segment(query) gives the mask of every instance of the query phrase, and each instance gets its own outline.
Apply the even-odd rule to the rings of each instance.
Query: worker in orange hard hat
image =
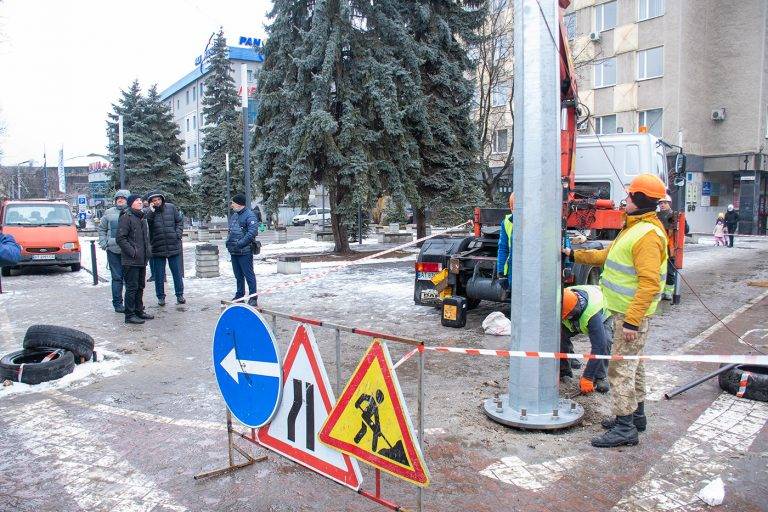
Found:
[[[649,319],[656,311],[667,275],[667,240],[666,231],[656,215],[657,204],[667,195],[666,186],[660,178],[651,174],[643,174],[636,177],[629,186],[626,208],[625,225],[609,248],[596,250],[577,250],[563,249],[564,254],[577,263],[603,267],[600,283],[607,309],[612,313],[614,328],[612,347],[613,355],[638,355],[642,353],[648,336]],[[645,387],[645,372],[641,360],[610,360],[608,374],[613,399],[612,410],[616,419],[604,420],[601,425],[609,431],[601,436],[592,439],[592,445],[598,447],[613,447],[639,444],[638,431],[644,431],[647,421],[644,411]]]
[[[509,195],[508,202],[511,213],[506,215],[500,224],[497,257],[497,272],[500,277],[507,277],[506,284],[511,287],[512,255],[513,216],[515,203],[515,197],[514,192]]]
[[[580,334],[585,334],[589,336],[592,354],[599,355],[605,355],[610,353],[610,340],[612,336],[611,313],[605,306],[604,296],[599,286],[591,285],[579,285],[563,289],[562,305],[561,352],[563,347],[572,346],[570,339]],[[606,379],[607,373],[607,360],[602,360],[593,359],[588,361],[579,381],[579,389],[584,395],[597,391],[601,393],[609,392],[609,385]],[[567,360],[561,361],[561,365],[567,364]]]

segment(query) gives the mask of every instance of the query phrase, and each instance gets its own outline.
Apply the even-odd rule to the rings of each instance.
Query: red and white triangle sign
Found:
[[[333,392],[311,329],[303,324],[298,324],[283,363],[283,392],[280,407],[270,423],[257,430],[257,437],[260,444],[320,474],[355,490],[360,488],[362,477],[356,460],[319,442],[318,433],[336,402]]]

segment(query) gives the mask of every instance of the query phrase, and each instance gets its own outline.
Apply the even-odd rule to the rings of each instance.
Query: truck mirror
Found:
[[[681,153],[677,153],[675,161],[675,173],[678,175],[685,174],[686,170],[686,162],[687,158],[685,154]]]

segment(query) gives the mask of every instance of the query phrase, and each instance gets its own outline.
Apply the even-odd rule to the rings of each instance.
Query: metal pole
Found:
[[[338,399],[341,393],[341,363],[340,365],[341,350],[340,331],[337,327],[335,330],[335,339],[336,361],[336,387],[335,391]]]
[[[424,411],[425,407],[424,386],[425,356],[425,352],[422,347],[419,347],[418,371],[418,400],[417,404],[418,424],[418,436],[420,447],[423,454],[424,448]],[[420,486],[417,491],[417,510],[421,512],[423,504],[423,490]]]
[[[738,364],[728,364],[728,365],[721,367],[717,370],[682,386],[676,388],[669,392],[664,394],[665,399],[670,399],[704,382],[736,367]]]
[[[241,94],[243,125],[243,158],[244,182],[246,202],[247,208],[252,208],[251,199],[250,154],[250,133],[248,121],[248,98],[247,65],[241,63]]]
[[[91,266],[93,278],[93,285],[98,285],[98,271],[97,264],[96,251],[95,240],[90,240],[91,248]]]
[[[118,133],[119,153],[120,189],[126,189],[125,180],[125,159],[124,148],[123,125],[123,115],[118,115]]]
[[[559,0],[514,0],[515,67],[514,71],[516,127],[514,135],[514,181],[517,200],[514,216],[523,220],[522,228],[513,230],[513,274],[515,282],[511,295],[511,350],[558,352],[560,339],[561,237],[562,188],[560,162],[561,113],[559,57]],[[484,402],[485,413],[495,421],[510,426],[534,429],[558,429],[578,423],[583,415],[583,408],[566,400],[560,400],[558,361],[553,359],[510,358],[508,394],[501,397],[502,406],[498,407],[494,396]]]
[[[230,467],[234,466],[233,453],[233,439],[232,418],[231,411],[227,407],[226,414],[227,431],[228,441],[228,462]]]
[[[231,200],[231,192],[230,173],[230,169],[229,154],[228,151],[225,155],[225,161],[226,183],[226,203],[225,212],[230,208]]]

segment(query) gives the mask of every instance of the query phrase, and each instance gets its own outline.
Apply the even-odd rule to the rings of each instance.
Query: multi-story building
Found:
[[[566,13],[565,22],[577,68],[580,102],[589,109],[593,119],[581,130],[601,134],[638,131],[642,127],[672,144],[681,145],[688,158],[687,216],[694,231],[710,231],[718,213],[733,203],[741,215],[740,233],[766,233],[766,198],[768,179],[765,150],[768,134],[767,54],[768,0],[575,0]]]
[[[161,99],[167,102],[179,127],[180,135],[184,143],[185,170],[193,184],[200,178],[200,160],[202,156],[202,128],[205,121],[202,115],[202,102],[205,89],[205,79],[209,70],[206,64],[206,56],[200,55],[195,62],[195,68],[160,94]],[[261,46],[261,40],[254,38],[239,37],[240,46],[229,46],[229,58],[231,65],[231,72],[237,89],[241,91],[241,64],[247,65],[247,84],[249,97],[254,98],[256,91],[257,72],[263,61],[263,57],[258,50]],[[255,122],[257,107],[256,101],[249,101],[248,110],[248,120],[251,125]]]

